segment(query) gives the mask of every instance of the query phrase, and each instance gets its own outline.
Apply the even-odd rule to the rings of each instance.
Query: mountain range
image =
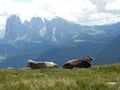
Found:
[[[28,59],[32,59],[38,61],[52,61],[62,66],[64,62],[65,62],[70,59],[80,58],[84,58],[88,55],[92,56],[97,60],[93,61],[93,65],[104,64],[119,63],[120,61],[119,62],[120,54],[119,56],[120,47],[119,49],[120,43],[120,32],[119,27],[120,29],[120,23],[116,23],[107,25],[91,26],[85,26],[74,23],[66,20],[60,17],[56,17],[50,20],[45,19],[38,17],[32,17],[30,21],[25,20],[23,23],[19,17],[19,16],[15,15],[11,15],[7,20],[6,22],[4,38],[3,37],[0,41],[0,49],[1,47],[0,54],[0,68],[14,67],[18,68],[19,67],[26,67]]]

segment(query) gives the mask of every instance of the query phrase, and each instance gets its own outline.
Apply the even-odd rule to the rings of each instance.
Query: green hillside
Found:
[[[36,69],[34,70],[25,68],[19,69],[14,69],[10,68],[6,69],[1,69],[0,72],[0,90],[120,90],[120,64],[113,64],[111,65],[99,66],[95,66],[91,68],[87,69],[71,69],[73,70],[58,68],[60,69]],[[114,84],[107,84],[108,82],[112,82]]]

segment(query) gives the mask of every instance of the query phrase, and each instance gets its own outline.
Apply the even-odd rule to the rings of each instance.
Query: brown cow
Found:
[[[88,56],[84,59],[80,60],[79,59],[71,60],[67,61],[63,66],[63,68],[69,69],[73,69],[74,67],[81,68],[87,68],[91,67],[91,63],[90,62],[94,59],[92,57]]]
[[[52,62],[38,62],[30,60],[28,62],[28,67],[33,68],[31,69],[35,69],[48,68],[56,68],[60,67],[56,64]]]

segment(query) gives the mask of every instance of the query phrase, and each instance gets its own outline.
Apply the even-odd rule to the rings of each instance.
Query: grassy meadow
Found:
[[[25,68],[17,69],[0,69],[0,90],[120,90],[120,64],[113,64],[111,65],[97,66],[87,69],[71,69],[73,70],[58,68],[60,69],[29,69]],[[113,82],[116,84],[110,84],[112,85],[106,84],[108,82]]]

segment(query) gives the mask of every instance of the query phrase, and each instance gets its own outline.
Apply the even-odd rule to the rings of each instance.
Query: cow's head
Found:
[[[32,60],[29,60],[28,63],[28,67],[30,67],[38,63]]]
[[[95,59],[89,56],[88,55],[85,59],[86,61],[90,63],[93,59],[94,60]]]

